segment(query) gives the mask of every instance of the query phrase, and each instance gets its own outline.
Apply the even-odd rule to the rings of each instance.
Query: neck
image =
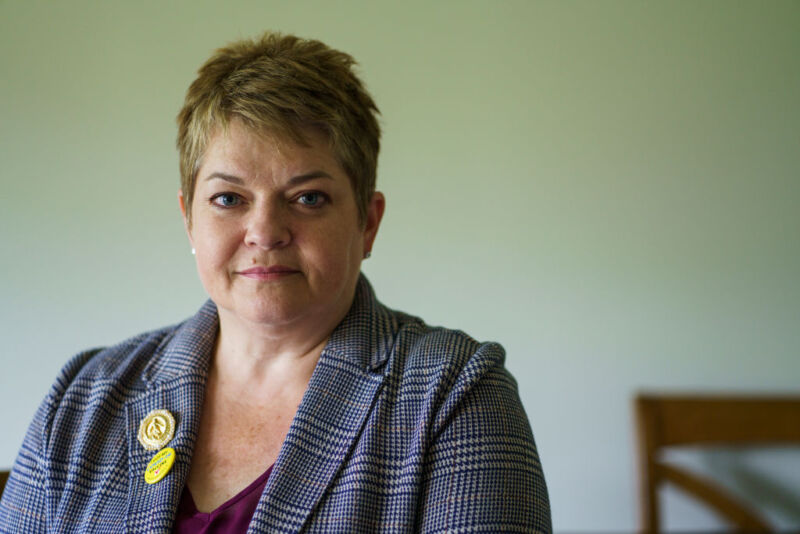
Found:
[[[294,382],[301,379],[307,382],[329,337],[329,331],[324,334],[291,336],[276,336],[267,331],[245,325],[220,309],[219,313],[220,325],[212,362],[212,372],[221,378],[240,384],[278,380],[286,382]]]
[[[224,378],[229,384],[242,386],[265,385],[276,381],[306,386],[331,333],[343,319],[351,307],[356,292],[353,286],[348,298],[338,299],[339,305],[335,310],[326,309],[324,314],[312,309],[307,314],[287,322],[276,324],[252,321],[218,305],[219,329],[210,370],[218,378]]]

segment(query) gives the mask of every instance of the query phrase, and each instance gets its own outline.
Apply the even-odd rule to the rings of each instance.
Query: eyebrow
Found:
[[[324,171],[316,170],[300,175],[294,176],[287,181],[287,186],[295,186],[319,178],[333,179],[333,177]],[[244,185],[245,183],[243,179],[237,176],[220,172],[214,172],[206,177],[205,181],[209,181],[213,179],[219,179],[238,185]]]
[[[244,185],[244,180],[234,175],[219,172],[215,172],[208,175],[205,179],[205,181],[210,181],[213,179],[220,179],[238,185]]]
[[[325,172],[320,170],[316,170],[308,173],[292,177],[288,180],[287,185],[294,186],[319,178],[324,178],[328,179],[333,180],[332,176]]]

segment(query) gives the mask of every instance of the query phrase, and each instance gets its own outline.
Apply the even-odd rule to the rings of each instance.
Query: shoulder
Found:
[[[31,445],[38,443],[37,449],[44,450],[50,447],[52,434],[62,436],[71,435],[73,431],[87,420],[113,418],[121,414],[127,401],[139,395],[148,388],[145,379],[146,371],[178,328],[173,326],[138,334],[112,346],[91,349],[83,351],[72,357],[62,368],[46,394],[31,424],[26,440]]]
[[[46,397],[40,415],[46,416],[42,424],[45,430],[56,420],[67,426],[91,415],[110,417],[122,410],[124,403],[161,383],[167,383],[179,378],[205,373],[210,352],[216,338],[218,319],[216,308],[211,301],[207,301],[195,315],[180,323],[136,335],[112,346],[84,351],[70,359],[58,375]]]
[[[519,405],[516,381],[505,368],[505,350],[498,342],[478,341],[463,331],[429,325],[419,318],[400,312],[393,312],[397,318],[398,329],[389,363],[388,375],[397,383],[399,395],[407,398],[415,396],[439,413],[438,421],[466,398],[479,390],[483,392],[484,401],[508,403],[516,410]]]
[[[471,362],[478,367],[485,366],[502,366],[506,355],[499,344],[480,342],[460,330],[429,325],[418,317],[387,307],[379,301],[367,279],[361,275],[351,309],[331,335],[325,351],[330,354],[347,354],[346,360],[356,367],[368,368],[373,372],[384,374],[417,370],[425,374],[445,373],[463,368]]]
[[[0,531],[7,527],[12,531],[40,531],[39,526],[48,514],[43,499],[46,489],[54,488],[54,476],[63,484],[63,473],[84,473],[97,467],[97,458],[102,458],[110,469],[115,461],[126,458],[120,445],[125,426],[124,407],[127,400],[138,395],[146,388],[142,378],[149,364],[179,328],[173,326],[139,334],[112,346],[83,351],[69,359],[59,373],[45,396],[28,428],[0,504]]]
[[[437,326],[430,326],[421,319],[401,312],[394,312],[399,326],[395,344],[395,351],[403,355],[406,367],[426,369],[430,371],[437,370],[450,373],[455,372],[465,372],[471,376],[477,376],[492,368],[502,368],[505,361],[505,351],[499,343],[490,341],[478,341],[463,331]]]
[[[166,345],[180,325],[174,325],[138,334],[112,346],[89,349],[74,356],[63,366],[49,393],[50,397],[60,397],[75,384],[89,385],[93,384],[102,385],[114,384],[134,389],[142,387],[141,381],[145,368],[152,362],[153,356],[161,351],[162,347]]]
[[[439,326],[431,326],[418,317],[413,316],[400,312],[394,312],[398,319],[399,326],[398,335],[398,341],[403,344],[418,363],[432,365],[456,365],[465,364],[470,360],[498,364],[502,365],[505,360],[505,351],[499,343],[478,341],[468,334],[460,330],[451,329]]]
[[[528,419],[519,397],[516,381],[504,367],[505,351],[498,343],[477,341],[462,331],[430,326],[417,318],[398,314],[399,329],[392,361],[395,365],[389,375],[396,395],[391,399],[392,406],[401,406],[405,413],[395,416],[404,423],[389,426],[411,428],[422,437],[420,499],[424,502],[419,520],[420,530],[441,532],[464,529],[492,532],[511,530],[522,532],[551,532],[549,501],[543,472]],[[408,412],[413,412],[416,419],[406,420]]]

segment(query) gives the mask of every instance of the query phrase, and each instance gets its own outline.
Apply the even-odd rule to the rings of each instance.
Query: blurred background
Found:
[[[56,2],[0,0],[0,333],[2,341],[0,469],[11,467],[28,423],[60,367],[73,353],[190,317],[205,299],[179,217],[175,116],[198,66],[220,45],[270,29],[318,39],[352,54],[381,110],[384,132],[378,184],[387,197],[387,211],[372,257],[363,267],[384,304],[504,345],[538,444],[548,484],[556,532],[634,531],[639,520],[632,398],[638,390],[800,393],[800,2],[488,1],[322,2],[78,1]],[[800,452],[777,450],[686,455],[683,459],[710,473],[745,473],[722,481],[762,501],[769,517],[781,528],[800,527]],[[713,530],[719,522],[676,492],[666,492],[666,526]],[[769,493],[747,486],[760,472],[772,479]]]

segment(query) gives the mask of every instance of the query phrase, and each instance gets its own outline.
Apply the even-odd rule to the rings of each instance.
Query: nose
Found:
[[[274,205],[270,206],[263,205],[252,208],[248,216],[246,225],[245,244],[249,247],[254,247],[269,250],[281,248],[286,246],[292,241],[292,233],[290,227],[288,214],[279,206]]]

